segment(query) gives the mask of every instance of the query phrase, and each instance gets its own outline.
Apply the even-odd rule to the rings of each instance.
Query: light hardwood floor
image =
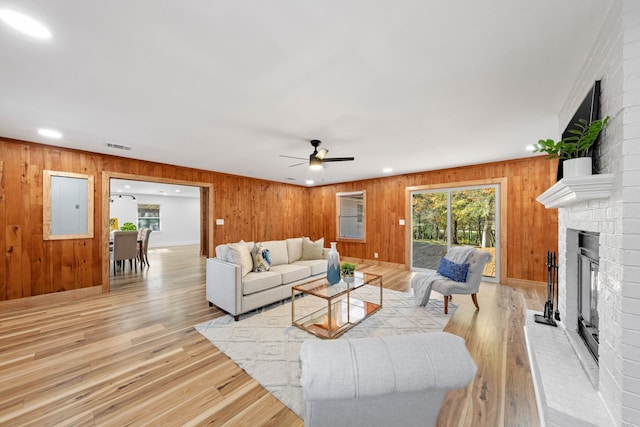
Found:
[[[197,247],[185,246],[149,250],[150,268],[134,273],[127,272],[112,279],[112,291],[108,294],[67,303],[50,303],[45,297],[22,308],[0,303],[0,426],[85,425],[89,426],[162,425],[303,426],[302,421],[195,330],[192,326],[223,314],[216,307],[210,308],[205,298],[205,260],[199,256]],[[463,337],[478,367],[476,378],[466,389],[449,392],[443,405],[438,426],[539,426],[523,331],[525,308],[541,310],[545,290],[537,287],[518,288],[484,283],[478,296],[480,310],[476,312],[469,296],[453,297],[458,306],[445,330]],[[368,271],[383,275],[385,288],[408,292],[411,272],[382,267],[364,266]]]

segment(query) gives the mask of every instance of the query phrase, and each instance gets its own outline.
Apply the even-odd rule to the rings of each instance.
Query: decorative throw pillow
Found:
[[[437,272],[441,275],[457,282],[465,282],[466,280],[469,266],[470,265],[466,263],[462,264],[458,264],[442,256],[440,263],[438,267]]]
[[[229,245],[228,252],[228,258],[229,262],[240,265],[242,270],[243,277],[247,274],[252,271],[253,267],[253,262],[250,250],[248,246],[243,242],[238,243]]]
[[[314,260],[323,258],[324,238],[320,238],[314,242],[309,239],[308,237],[304,237],[302,241],[302,260]]]
[[[292,238],[286,239],[287,250],[288,254],[288,263],[292,263],[298,261],[302,259],[302,237],[297,238]]]
[[[271,265],[275,266],[287,264],[289,263],[288,256],[287,244],[285,240],[274,240],[270,241],[266,241],[260,242],[261,246],[264,248],[270,249],[269,250],[271,261]]]
[[[253,266],[253,272],[260,272],[267,271],[270,269],[271,263],[270,253],[268,248],[264,248],[259,244],[255,244],[252,250]]]

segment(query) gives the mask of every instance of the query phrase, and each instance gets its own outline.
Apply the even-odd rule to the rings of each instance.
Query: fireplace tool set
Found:
[[[553,326],[557,326],[556,321],[560,321],[560,314],[557,307],[558,305],[558,272],[557,257],[555,252],[547,252],[547,259],[548,293],[547,301],[545,302],[543,315],[535,314],[535,322]],[[555,313],[554,310],[554,297],[555,299]]]

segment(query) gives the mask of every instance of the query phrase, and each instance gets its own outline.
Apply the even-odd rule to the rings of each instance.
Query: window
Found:
[[[451,246],[470,245],[492,254],[492,260],[487,263],[483,272],[484,280],[488,278],[498,279],[500,251],[499,239],[500,229],[500,184],[489,184],[476,186],[428,189],[411,192],[411,232],[412,236],[411,257],[413,270],[437,269],[440,260]]]
[[[365,241],[365,191],[356,191],[358,192],[341,193],[337,193],[337,209],[338,239],[345,240],[354,240]]]
[[[149,228],[154,231],[161,231],[160,222],[160,204],[138,204],[138,229],[143,228]]]

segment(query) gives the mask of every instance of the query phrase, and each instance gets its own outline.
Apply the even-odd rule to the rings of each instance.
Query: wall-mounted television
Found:
[[[590,123],[591,121],[600,119],[600,87],[601,81],[597,80],[588,92],[564,131],[562,134],[562,140],[571,135],[568,131],[575,128],[574,124],[583,119]],[[591,148],[589,154],[593,159],[593,173],[600,173],[600,137],[599,135]],[[559,162],[557,179],[560,180],[562,177],[562,162]]]

